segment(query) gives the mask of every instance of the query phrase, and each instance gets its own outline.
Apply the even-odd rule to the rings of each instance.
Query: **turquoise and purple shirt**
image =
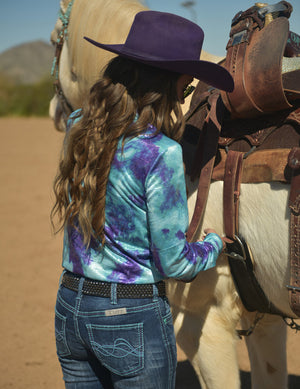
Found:
[[[63,255],[63,268],[92,279],[120,283],[151,283],[170,278],[189,280],[196,276],[198,272],[215,266],[217,258],[222,249],[222,241],[217,234],[208,234],[202,242],[188,243],[185,234],[188,227],[188,215],[186,191],[181,145],[161,133],[155,135],[156,129],[150,125],[145,133],[132,139],[126,139],[123,151],[121,139],[112,163],[107,186],[105,216],[105,243],[103,247],[93,238],[88,249],[84,248],[82,236],[76,229],[69,227],[65,228]]]

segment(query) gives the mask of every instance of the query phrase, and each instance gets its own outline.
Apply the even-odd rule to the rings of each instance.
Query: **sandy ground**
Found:
[[[61,270],[61,236],[53,237],[51,233],[49,214],[53,199],[51,187],[57,164],[58,157],[63,135],[55,131],[51,119],[0,119],[1,142],[0,163],[1,190],[0,201],[1,222],[0,226],[1,280],[2,291],[0,296],[1,318],[0,325],[1,335],[0,389],[64,389],[59,366],[56,357],[53,324],[54,318],[53,313],[58,281]],[[289,388],[300,388],[300,335],[288,329],[288,366],[290,377]],[[191,368],[184,355],[179,350],[179,360],[176,389],[200,388]],[[244,344],[241,340],[239,347],[240,363],[243,389],[249,389],[249,363]]]

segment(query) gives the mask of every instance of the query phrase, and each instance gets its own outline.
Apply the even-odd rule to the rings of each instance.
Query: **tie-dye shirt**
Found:
[[[88,249],[84,247],[82,237],[78,230],[69,226],[65,229],[63,255],[63,267],[72,272],[97,280],[121,283],[150,283],[169,278],[189,280],[196,276],[199,271],[213,267],[222,248],[222,241],[218,235],[212,233],[207,235],[203,242],[187,243],[185,235],[188,225],[188,213],[181,145],[161,133],[155,135],[156,129],[150,125],[145,133],[132,139],[126,140],[123,151],[121,139],[112,163],[107,186],[105,216],[105,243],[103,248],[93,238]]]

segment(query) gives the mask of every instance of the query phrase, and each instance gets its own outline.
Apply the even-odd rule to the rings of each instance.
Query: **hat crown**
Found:
[[[201,52],[204,36],[203,30],[196,24],[179,16],[172,14],[154,11],[142,11],[136,15],[133,23],[123,48],[124,52],[138,53],[141,55],[146,55],[151,58],[174,60],[198,60]]]

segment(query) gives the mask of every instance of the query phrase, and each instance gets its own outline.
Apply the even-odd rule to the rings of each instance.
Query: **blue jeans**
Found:
[[[84,278],[81,278],[78,293],[61,286],[59,288],[56,305],[55,326],[57,353],[62,368],[66,389],[106,389],[110,388],[123,389],[174,389],[177,359],[175,337],[171,313],[167,298],[158,297],[155,285],[153,298],[127,299],[117,299],[114,290],[114,283],[112,287],[111,299],[87,295],[81,293]]]

